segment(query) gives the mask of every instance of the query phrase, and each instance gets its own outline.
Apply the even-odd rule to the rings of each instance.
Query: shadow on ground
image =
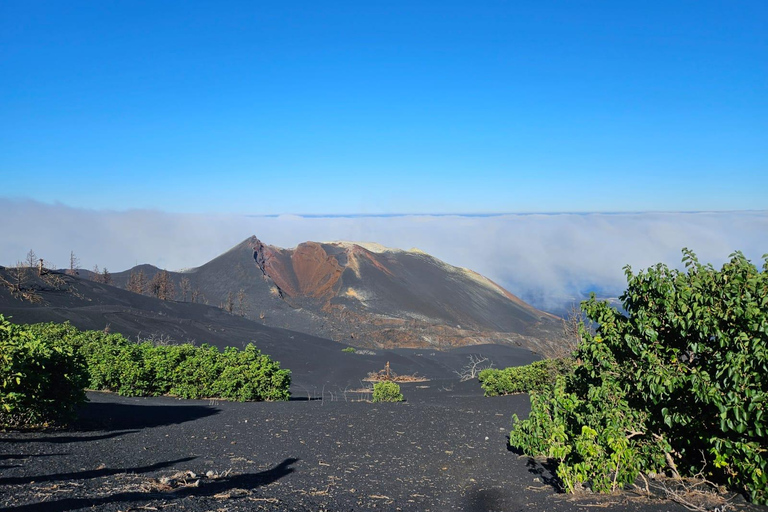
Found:
[[[148,466],[132,468],[106,468],[67,473],[63,473],[25,477],[14,477],[0,478],[0,485],[22,485],[32,483],[59,481],[67,481],[89,479],[110,476],[118,474],[129,473],[140,474],[160,470],[181,462],[186,462],[194,459],[196,457],[188,457],[180,459],[153,464]]]
[[[466,512],[502,512],[510,510],[519,510],[519,505],[508,494],[499,489],[491,488],[486,489],[480,488],[472,488],[465,492],[464,498],[461,509]]]
[[[78,419],[69,430],[80,431],[107,431],[133,429],[141,429],[178,424],[218,414],[219,410],[215,407],[196,405],[145,405],[97,402],[91,402],[83,406]]]
[[[156,500],[168,501],[177,500],[189,497],[210,497],[237,489],[251,490],[268,485],[294,472],[295,468],[289,467],[300,460],[295,458],[289,458],[272,468],[259,473],[236,475],[211,481],[202,481],[198,487],[184,487],[166,492],[122,492],[96,498],[69,498],[56,501],[50,501],[5,508],[6,512],[64,512],[84,508],[98,508],[105,505],[118,502],[131,504],[140,507],[140,503]],[[191,459],[180,459],[142,468],[124,469],[118,471],[122,473],[135,473],[152,471]],[[98,476],[109,476],[113,470],[103,470],[108,472],[103,475],[83,476],[77,473],[73,474],[73,478],[92,478]],[[97,470],[83,473],[96,473],[101,470]],[[43,481],[41,476],[34,481]]]

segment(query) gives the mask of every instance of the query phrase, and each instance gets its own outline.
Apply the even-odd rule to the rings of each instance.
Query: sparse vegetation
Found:
[[[343,349],[342,348],[342,352],[347,353],[352,353],[352,354],[356,353],[356,349],[353,347],[347,347]]]
[[[558,376],[565,375],[573,369],[573,358],[567,358],[542,360],[527,365],[502,369],[487,368],[479,372],[478,378],[486,396],[496,396],[517,393],[539,391],[553,384]]]
[[[410,375],[400,375],[394,372],[391,368],[389,362],[387,362],[384,369],[377,372],[370,372],[364,381],[373,382],[423,382],[429,380],[416,374]]]
[[[761,272],[740,253],[735,253],[720,271],[698,262],[693,252],[683,250],[686,271],[670,269],[661,263],[636,275],[626,266],[628,288],[621,298],[626,315],[593,297],[581,305],[588,318],[599,325],[595,335],[582,328],[582,340],[577,352],[578,364],[570,377],[558,377],[556,384],[532,395],[532,410],[527,421],[516,420],[509,442],[530,455],[544,455],[558,462],[557,474],[567,491],[574,492],[586,486],[597,492],[610,491],[634,482],[640,475],[664,472],[676,479],[696,474],[749,496],[755,503],[768,504],[768,324],[768,254]]]
[[[32,329],[11,323],[0,314],[0,410],[0,426],[17,428],[65,424],[74,417],[77,406],[85,401],[84,387],[87,381],[87,375],[83,359],[65,343],[40,336]]]
[[[458,371],[454,371],[459,377],[461,382],[463,382],[477,378],[482,371],[493,367],[493,363],[489,359],[489,358],[474,354],[469,356],[469,362]]]
[[[373,402],[399,402],[404,400],[404,398],[400,391],[400,386],[394,382],[388,381],[374,383],[373,392]]]

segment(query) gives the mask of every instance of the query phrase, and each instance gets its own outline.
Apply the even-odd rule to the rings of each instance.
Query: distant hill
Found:
[[[492,343],[524,347],[545,355],[560,343],[563,327],[559,318],[532,307],[488,279],[470,270],[453,266],[421,251],[390,249],[376,244],[351,242],[303,243],[290,250],[264,244],[254,235],[201,267],[181,272],[169,272],[168,276],[174,285],[176,298],[189,301],[193,292],[197,294],[197,300],[231,309],[265,325],[290,329],[367,348],[442,348]],[[148,281],[161,271],[147,264],[128,271],[112,274],[114,285],[126,287],[132,274],[142,273]]]

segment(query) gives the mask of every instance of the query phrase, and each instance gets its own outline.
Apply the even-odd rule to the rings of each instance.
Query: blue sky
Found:
[[[730,210],[768,209],[768,4],[763,0],[730,2],[679,2],[547,1],[518,2],[80,2],[0,1],[0,195],[92,209],[156,209],[172,212],[264,214],[339,214]]]

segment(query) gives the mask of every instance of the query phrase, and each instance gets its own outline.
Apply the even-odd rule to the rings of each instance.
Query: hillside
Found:
[[[68,321],[80,329],[109,330],[134,340],[147,339],[162,343],[206,343],[222,348],[229,346],[241,347],[250,342],[292,371],[293,393],[301,396],[324,388],[334,390],[361,386],[360,382],[368,373],[382,369],[387,361],[400,374],[417,374],[432,379],[456,378],[455,372],[465,365],[470,354],[480,354],[490,358],[498,367],[531,362],[538,357],[522,348],[488,345],[429,352],[411,349],[381,350],[365,355],[343,353],[342,349],[349,345],[299,332],[267,326],[209,305],[160,300],[75,276],[52,272],[42,277],[38,276],[36,269],[24,269],[22,289],[26,298],[7,286],[0,286],[0,313],[17,323],[56,322]],[[0,268],[0,283],[16,283],[16,269]]]
[[[347,242],[305,242],[290,250],[265,244],[253,236],[200,267],[181,272],[169,272],[178,298],[189,300],[193,292],[212,305],[225,306],[229,302],[233,311],[272,327],[286,328],[367,348],[441,348],[493,343],[524,347],[546,355],[561,342],[562,326],[557,317],[535,309],[488,279],[470,270],[452,266],[421,251],[390,249],[375,244]],[[144,265],[112,276],[116,285],[126,287],[132,273],[142,272],[149,281],[160,269]]]

